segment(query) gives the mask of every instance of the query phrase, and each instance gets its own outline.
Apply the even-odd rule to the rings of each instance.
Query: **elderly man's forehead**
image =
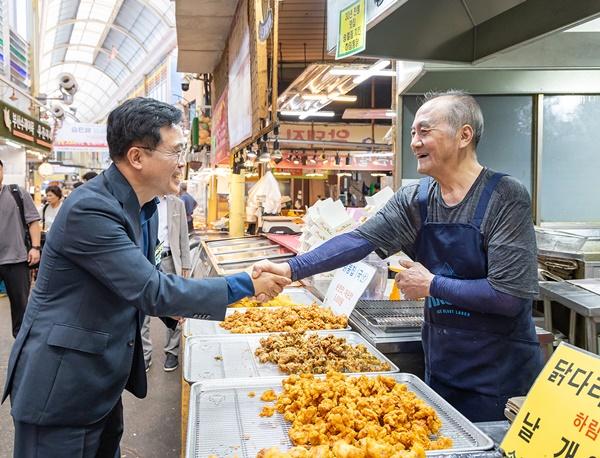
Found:
[[[428,101],[419,108],[415,116],[414,125],[421,124],[432,124],[442,122],[446,120],[450,99],[449,97],[438,97],[438,98]]]

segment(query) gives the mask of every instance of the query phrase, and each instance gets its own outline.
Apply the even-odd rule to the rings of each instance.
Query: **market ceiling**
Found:
[[[76,116],[83,122],[94,122],[102,119],[115,104],[126,96],[143,77],[153,69],[176,44],[174,4],[169,0],[42,0],[40,36],[40,92],[52,97],[58,97],[58,76],[64,72],[73,74],[79,86],[72,105],[76,110]]]

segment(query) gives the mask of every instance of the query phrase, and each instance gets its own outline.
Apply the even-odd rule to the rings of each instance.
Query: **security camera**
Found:
[[[184,80],[181,84],[181,87],[182,91],[187,92],[189,90],[190,84],[189,82],[185,81]]]
[[[53,105],[51,109],[52,114],[58,119],[60,120],[64,119],[65,114],[64,113],[64,109],[59,105]]]

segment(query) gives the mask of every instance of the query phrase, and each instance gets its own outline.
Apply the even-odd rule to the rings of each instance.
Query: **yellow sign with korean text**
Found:
[[[511,458],[600,458],[600,357],[563,343],[559,346],[538,377],[501,445],[505,455]]]
[[[341,59],[358,53],[364,50],[366,46],[366,35],[367,21],[365,0],[356,0],[351,3],[340,11],[339,26],[339,32],[336,51],[336,59]]]

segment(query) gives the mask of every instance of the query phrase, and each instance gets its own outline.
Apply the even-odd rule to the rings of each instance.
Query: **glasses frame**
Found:
[[[185,156],[187,152],[186,151],[185,147],[178,153],[172,152],[168,152],[160,149],[147,147],[148,146],[137,145],[133,145],[130,147],[134,147],[144,149],[150,151],[157,151],[161,153],[170,159],[176,158],[178,163],[184,162]]]

